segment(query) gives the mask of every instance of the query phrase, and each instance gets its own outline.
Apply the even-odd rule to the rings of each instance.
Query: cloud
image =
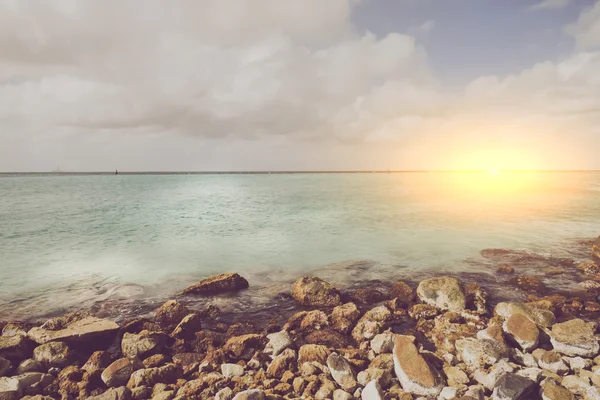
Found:
[[[571,34],[576,40],[578,47],[584,49],[588,49],[598,47],[600,47],[600,1],[597,1],[593,6],[583,11],[576,22],[566,28],[567,33]]]
[[[418,29],[418,31],[422,33],[428,33],[434,30],[436,26],[436,24],[435,20],[426,20]]]
[[[534,11],[539,10],[558,9],[566,7],[569,4],[570,0],[543,0],[538,3],[531,6],[529,9]]]

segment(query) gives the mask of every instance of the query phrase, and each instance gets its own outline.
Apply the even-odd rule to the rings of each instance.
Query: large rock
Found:
[[[175,338],[186,339],[190,339],[194,337],[196,332],[200,331],[202,326],[202,318],[198,313],[192,313],[185,316],[174,329],[170,336]]]
[[[246,335],[236,336],[229,339],[223,347],[223,350],[234,358],[239,359],[241,358],[247,360],[251,358],[257,350],[263,350],[267,340],[264,335],[254,334],[248,334]]]
[[[49,342],[36,347],[33,352],[33,358],[37,361],[49,367],[63,367],[69,364],[73,356],[71,351],[67,345],[63,342]]]
[[[119,328],[115,322],[107,319],[102,319],[89,316],[71,323],[59,330],[53,330],[43,327],[35,327],[28,331],[28,337],[39,344],[44,344],[49,342],[60,341],[71,343],[96,343],[98,344],[105,343],[113,338]]]
[[[523,303],[513,302],[503,302],[497,304],[494,310],[494,313],[504,319],[507,319],[514,314],[520,314],[530,319],[532,322],[541,327],[549,328],[555,323],[556,319],[555,315],[550,310],[535,308]]]
[[[184,294],[207,295],[213,295],[222,293],[233,292],[248,288],[249,286],[248,281],[236,273],[224,273],[204,279],[185,289],[182,293]]]
[[[414,343],[412,337],[400,335],[396,335],[393,355],[395,372],[404,390],[410,393],[422,396],[434,397],[438,395],[445,385],[441,376],[437,370],[428,364],[426,360],[420,355]]]
[[[316,277],[304,277],[297,280],[292,287],[291,294],[294,299],[301,304],[310,306],[325,307],[334,307],[340,304],[340,292],[330,284]]]
[[[334,380],[339,384],[342,389],[349,391],[353,391],[356,387],[357,383],[355,379],[354,374],[350,365],[346,359],[342,357],[338,354],[334,352],[335,353],[331,353],[327,359],[327,365]]]
[[[563,354],[571,356],[593,357],[599,354],[600,347],[594,334],[596,326],[594,322],[586,322],[580,319],[575,319],[553,325],[550,335],[552,344],[555,350]]]
[[[592,257],[599,261],[600,261],[600,235],[595,241],[592,246],[591,253]]]
[[[466,305],[466,298],[460,283],[456,278],[448,277],[439,277],[425,280],[420,283],[417,289],[417,296],[425,303],[444,310],[455,311],[461,311],[465,309]]]
[[[542,400],[575,400],[575,396],[570,391],[563,387],[559,385],[553,380],[547,380],[541,384],[541,389],[540,393],[542,397]]]
[[[384,331],[388,324],[392,319],[392,315],[389,309],[384,306],[379,306],[367,311],[358,322],[352,332],[352,337],[358,342],[360,342],[373,339],[376,335]]]
[[[464,362],[467,366],[473,370],[493,365],[501,359],[508,357],[508,348],[502,344],[494,340],[488,339],[484,339],[464,338],[456,341],[455,345],[456,347],[458,358]]]
[[[118,387],[126,385],[133,372],[143,368],[143,364],[136,358],[121,358],[112,363],[102,372],[101,377],[102,381],[109,387]]]
[[[336,330],[342,333],[346,333],[350,331],[353,326],[360,317],[361,313],[357,307],[354,303],[345,303],[345,304],[335,307],[332,312],[331,317],[331,327]]]
[[[164,329],[171,329],[177,325],[184,317],[190,313],[189,309],[178,302],[174,300],[169,300],[156,310],[155,321]]]
[[[293,342],[288,332],[284,330],[283,331],[272,333],[266,336],[269,341],[265,347],[265,353],[275,356],[279,355],[282,351],[293,346]]]
[[[539,330],[534,322],[522,314],[513,314],[503,323],[503,329],[507,334],[511,338],[525,351],[532,351],[538,346],[539,340]]]
[[[537,390],[537,384],[529,379],[519,375],[511,373],[505,373],[497,381],[492,394],[492,400],[528,400],[536,398]]]
[[[325,365],[330,352],[326,346],[320,345],[308,344],[300,347],[298,354],[298,366],[300,367],[303,363],[308,362],[317,362],[321,364]]]
[[[32,348],[31,343],[24,335],[15,335],[11,336],[0,336],[0,356],[10,360],[21,360],[27,358],[31,353]]]
[[[127,333],[124,334],[121,342],[121,349],[124,356],[131,358],[137,357],[141,359],[158,352],[162,349],[166,341],[166,335],[162,333],[143,330],[139,334]]]

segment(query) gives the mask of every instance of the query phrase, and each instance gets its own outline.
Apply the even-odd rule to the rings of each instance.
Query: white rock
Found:
[[[539,383],[541,379],[542,375],[542,369],[538,368],[532,368],[526,368],[517,372],[518,375],[525,377],[537,383]]]
[[[394,338],[393,334],[389,333],[383,333],[375,336],[371,341],[371,346],[373,350],[376,354],[388,353],[392,353],[394,345]]]
[[[238,377],[243,375],[244,373],[244,369],[242,366],[235,364],[222,364],[221,367],[221,372],[224,377],[229,378]]]
[[[267,335],[269,341],[265,347],[265,353],[275,356],[279,355],[281,352],[287,348],[292,348],[293,342],[288,332],[284,330]]]
[[[457,340],[455,344],[459,358],[460,359],[467,364],[467,366],[473,370],[496,364],[500,359],[507,358],[508,354],[508,348],[500,343],[493,340],[485,339],[480,340],[472,338],[467,338],[463,339]]]
[[[593,364],[592,360],[581,358],[583,357],[572,357],[574,358],[565,357],[565,358],[569,364],[572,370],[576,371],[582,369],[587,369],[591,368]]]
[[[444,387],[440,393],[438,399],[449,400],[456,398],[458,394],[458,392],[457,388],[451,387]]]
[[[361,393],[361,400],[383,400],[383,394],[381,388],[379,384],[375,379],[367,384],[364,388]]]
[[[473,386],[469,386],[464,396],[469,396],[474,398],[478,400],[484,400],[485,388],[481,385],[475,385]]]
[[[17,400],[21,398],[23,389],[18,379],[11,378],[7,377],[0,377],[0,398],[4,400],[4,399],[9,400]]]
[[[474,372],[473,377],[476,381],[491,391],[500,377],[505,373],[514,371],[514,368],[504,360],[501,360],[489,369],[491,370],[487,373],[483,370],[480,369]]]

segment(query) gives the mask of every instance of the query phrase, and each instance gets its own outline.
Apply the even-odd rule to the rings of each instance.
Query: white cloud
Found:
[[[554,9],[558,9],[566,7],[569,4],[570,0],[543,0],[538,3],[530,7],[531,10],[537,10]]]
[[[593,6],[583,11],[580,16],[577,22],[567,27],[567,32],[576,38],[578,48],[588,49],[600,46],[600,1],[597,1]]]
[[[418,29],[418,31],[422,33],[428,33],[434,30],[436,26],[436,24],[435,20],[426,20]]]

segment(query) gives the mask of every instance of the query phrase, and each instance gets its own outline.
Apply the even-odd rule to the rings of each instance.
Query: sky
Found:
[[[0,171],[113,171],[365,170],[428,169],[600,169],[600,0],[217,0],[50,0],[46,1],[0,0]]]

